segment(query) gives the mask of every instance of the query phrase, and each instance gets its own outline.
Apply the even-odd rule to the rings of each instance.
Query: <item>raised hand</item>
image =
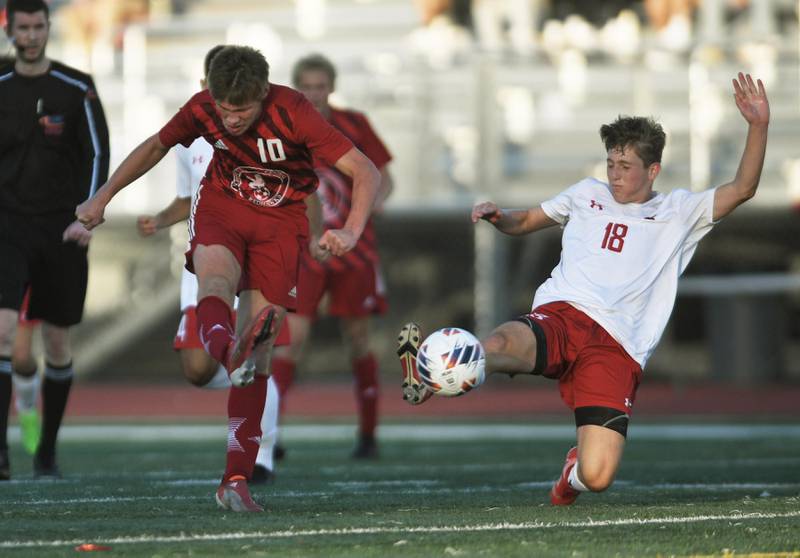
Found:
[[[750,125],[768,125],[770,117],[770,109],[764,85],[760,79],[755,82],[749,74],[744,74],[740,72],[737,79],[733,80],[735,102],[742,115]]]

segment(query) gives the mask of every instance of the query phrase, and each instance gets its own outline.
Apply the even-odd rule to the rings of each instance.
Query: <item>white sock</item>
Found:
[[[279,396],[277,387],[271,375],[267,382],[267,395],[263,415],[262,413],[261,425],[262,435],[259,450],[256,459],[256,464],[260,465],[271,471],[274,470],[273,455],[274,447],[277,441],[278,427]]]
[[[576,462],[575,465],[570,472],[568,479],[568,484],[575,490],[582,492],[587,492],[591,490],[582,483],[578,476],[578,462]]]
[[[226,389],[231,387],[230,379],[226,369],[221,365],[217,368],[217,371],[210,381],[202,387],[208,389]]]
[[[15,404],[17,412],[28,412],[36,407],[36,399],[39,389],[40,380],[39,375],[35,373],[33,376],[27,377],[22,376],[13,372],[12,377],[15,395]]]

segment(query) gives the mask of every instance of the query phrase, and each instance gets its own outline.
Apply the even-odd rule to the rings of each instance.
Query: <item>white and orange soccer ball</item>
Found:
[[[421,381],[435,394],[451,397],[462,395],[483,383],[485,376],[485,355],[482,345],[472,333],[460,328],[450,327],[435,331],[425,339],[419,348],[417,358],[417,368]]]

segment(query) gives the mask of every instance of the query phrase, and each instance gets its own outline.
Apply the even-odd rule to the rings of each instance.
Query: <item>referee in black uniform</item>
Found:
[[[103,110],[90,76],[47,58],[45,54],[50,28],[48,5],[42,0],[9,0],[7,4],[7,25],[5,30],[15,49],[15,63],[0,67],[0,481],[10,478],[7,439],[7,431],[13,374],[24,386],[37,371],[17,369],[11,358],[19,311],[26,288],[30,288],[29,319],[41,319],[46,365],[42,389],[43,413],[41,439],[34,457],[34,477],[59,477],[56,461],[56,437],[64,412],[73,376],[69,327],[81,322],[87,282],[87,248],[90,236],[82,225],[74,220],[74,207],[92,195],[97,187],[106,181],[109,161],[108,132]]]

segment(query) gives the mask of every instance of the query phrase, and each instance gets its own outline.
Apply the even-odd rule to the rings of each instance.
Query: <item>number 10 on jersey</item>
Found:
[[[257,141],[257,145],[261,162],[264,163],[282,161],[286,159],[284,148],[280,139],[270,139],[264,140],[264,138],[259,137]]]
[[[624,239],[628,231],[628,226],[620,223],[608,223],[605,229],[605,231],[601,246],[602,249],[607,249],[618,253],[622,251],[624,244]]]

